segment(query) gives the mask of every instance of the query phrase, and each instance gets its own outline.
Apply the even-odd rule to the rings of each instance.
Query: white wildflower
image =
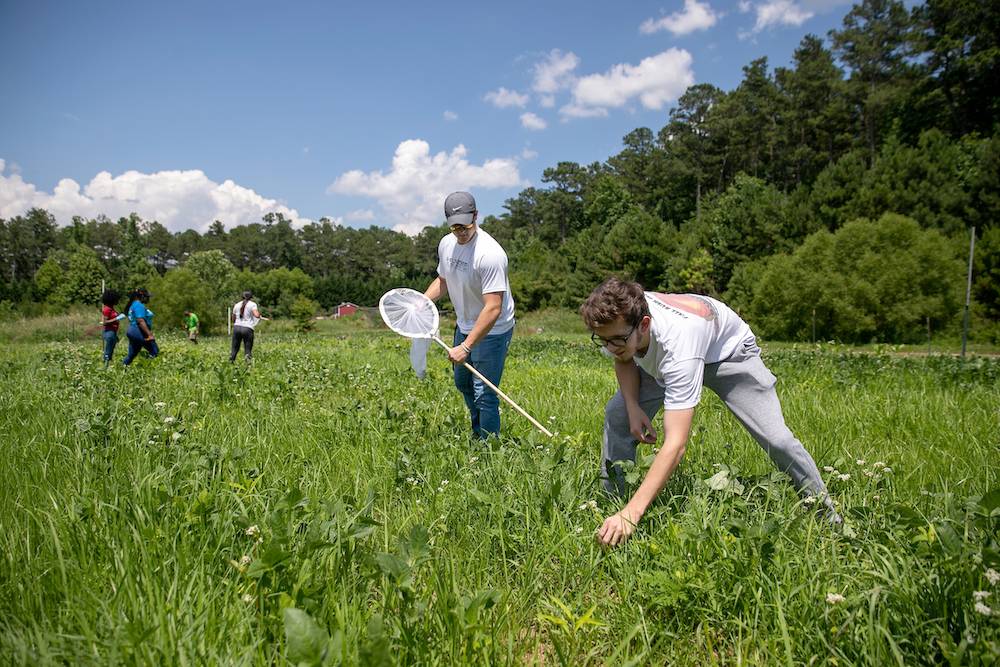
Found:
[[[802,502],[807,505],[813,505],[817,500],[818,499],[814,496],[809,495],[804,498],[803,498]]]
[[[260,528],[256,525],[252,525],[245,529],[245,535],[252,537],[258,536],[260,533]]]
[[[858,459],[857,458],[856,463],[858,466],[862,466],[865,465],[866,461],[863,459]]]
[[[584,529],[583,528],[582,526],[578,526],[575,528],[575,532],[578,534],[582,533]]]
[[[845,597],[838,593],[828,593],[826,596],[826,602],[831,605],[840,603],[845,601]]]
[[[164,418],[163,422],[166,424],[172,424],[175,422],[175,418],[171,416],[168,416]]]
[[[172,433],[171,437],[173,441],[179,440],[182,436],[183,435],[179,432],[176,432]]]
[[[874,472],[869,470],[864,472],[865,476],[869,477],[873,477],[874,476]]]
[[[447,486],[449,484],[449,480],[445,479],[443,481],[442,479],[441,486],[443,487]]]
[[[241,567],[246,567],[250,564],[252,559],[250,555],[246,554],[240,558],[239,563]]]
[[[476,456],[472,456],[471,458],[470,456],[469,463],[471,464],[475,464],[479,459],[480,458]]]
[[[254,596],[250,593],[245,593],[242,597],[243,602],[248,604],[253,602],[254,600]]]
[[[597,511],[597,501],[592,499],[585,502],[579,506],[579,509],[584,511],[589,510]]]
[[[985,616],[989,616],[993,613],[991,608],[981,602],[976,602],[974,605],[974,609],[976,612]]]
[[[823,466],[823,470],[828,473],[832,473],[835,472],[835,468],[832,466],[826,465],[828,466]]]
[[[155,408],[160,409],[164,408],[167,404],[164,402],[156,402],[154,405]]]
[[[990,567],[985,571],[985,575],[990,584],[995,585],[1000,581],[1000,573]]]
[[[873,464],[874,469],[875,468],[885,467],[887,464],[882,461],[878,461]]]
[[[891,474],[893,471],[891,467],[884,467],[882,470],[883,473],[887,474]]]
[[[881,500],[880,499],[880,495],[876,495],[878,494],[872,496],[872,500],[875,501]]]
[[[977,602],[981,602],[991,596],[991,592],[987,591],[974,591],[973,594],[974,600]]]
[[[846,481],[850,480],[850,474],[844,473],[837,475],[837,478],[841,481]]]
[[[197,407],[198,405],[199,404],[195,401],[190,401],[188,404],[189,407]]]

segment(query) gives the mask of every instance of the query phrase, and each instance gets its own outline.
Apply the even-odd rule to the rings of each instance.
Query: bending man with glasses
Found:
[[[748,325],[724,303],[706,296],[644,292],[640,284],[610,278],[594,290],[579,310],[593,341],[614,359],[619,390],[606,405],[603,439],[602,472],[605,488],[614,495],[624,495],[626,487],[619,461],[635,461],[637,442],[655,443],[658,437],[651,420],[663,406],[664,442],[645,478],[621,511],[607,518],[596,535],[601,543],[613,546],[626,540],[680,462],[688,440],[694,412],[704,385],[714,391],[770,457],[777,468],[789,475],[801,495],[820,498],[832,523],[840,522],[812,457],[786,426],[775,389],[776,378],[763,364],[755,336]]]
[[[514,303],[510,291],[507,254],[496,240],[477,226],[478,211],[473,196],[466,192],[454,192],[445,199],[445,216],[451,232],[440,241],[438,249],[438,276],[425,291],[425,295],[436,302],[446,291],[456,311],[457,325],[449,357],[454,365],[454,380],[470,412],[472,430],[477,437],[484,438],[500,433],[499,397],[461,364],[468,362],[498,387],[500,382],[514,327]]]

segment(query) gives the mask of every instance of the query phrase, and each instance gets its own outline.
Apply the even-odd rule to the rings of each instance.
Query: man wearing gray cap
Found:
[[[437,276],[425,291],[425,295],[436,302],[446,291],[456,311],[457,325],[449,358],[453,362],[455,384],[462,394],[471,416],[472,429],[476,437],[483,438],[500,433],[499,397],[461,364],[467,361],[495,385],[499,386],[514,327],[514,303],[510,292],[507,255],[498,242],[477,225],[478,212],[473,196],[466,192],[454,192],[446,197],[444,210],[451,232],[439,242]]]

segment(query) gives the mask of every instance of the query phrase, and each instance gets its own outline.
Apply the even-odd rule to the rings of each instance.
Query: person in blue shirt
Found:
[[[141,350],[145,349],[150,358],[155,358],[158,354],[159,350],[152,331],[152,322],[154,314],[147,306],[150,296],[147,290],[142,287],[129,294],[129,301],[126,310],[130,325],[126,333],[129,344],[129,351],[124,361],[124,365],[128,366]]]

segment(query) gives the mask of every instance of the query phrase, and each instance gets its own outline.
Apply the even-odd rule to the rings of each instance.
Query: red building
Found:
[[[333,316],[338,318],[356,313],[359,307],[356,304],[344,302],[337,306]]]

